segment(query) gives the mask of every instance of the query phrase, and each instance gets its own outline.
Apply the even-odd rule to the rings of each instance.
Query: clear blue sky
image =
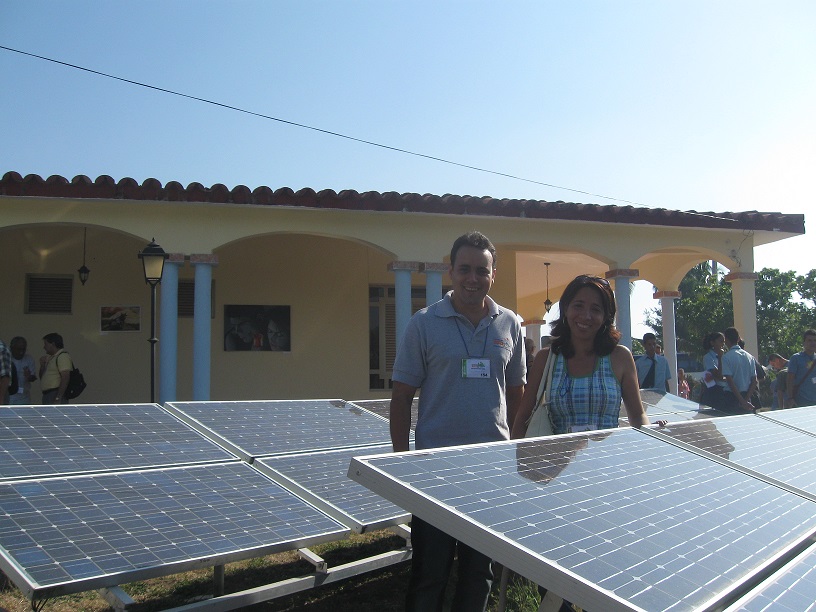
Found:
[[[615,204],[616,200],[681,210],[809,213],[814,203],[816,175],[816,3],[811,0],[566,1],[404,1],[82,1],[0,0],[0,45],[298,123],[465,164],[594,194],[590,195],[489,174],[379,148],[140,87],[3,50],[0,55],[1,172],[125,177],[214,184],[324,189],[345,189],[470,195]],[[756,266],[805,272],[816,266],[808,235],[756,250]]]

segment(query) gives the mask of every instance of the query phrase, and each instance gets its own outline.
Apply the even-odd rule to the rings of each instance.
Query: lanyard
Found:
[[[456,324],[457,330],[463,343],[465,350],[466,354],[470,357],[476,357],[471,355],[470,354],[468,345],[461,330],[460,325],[459,319],[455,315],[454,319]],[[481,355],[477,358],[483,358],[486,351],[487,338],[489,333],[490,324],[489,322],[485,332],[485,336],[483,348]],[[491,320],[492,323],[492,317]]]

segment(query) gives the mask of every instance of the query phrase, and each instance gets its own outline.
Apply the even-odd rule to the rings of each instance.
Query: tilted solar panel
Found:
[[[816,500],[816,436],[808,434],[755,415],[740,415],[714,419],[673,423],[656,431],[654,435],[664,435],[697,448],[811,494]]]
[[[120,405],[66,405],[54,406],[0,407],[0,480],[163,466],[196,462],[222,462],[235,457],[186,425],[156,404],[124,404]]]
[[[347,477],[348,466],[352,456],[391,452],[391,445],[374,447],[358,447],[350,449],[263,458],[258,459],[252,464],[286,488],[294,491],[340,522],[359,532],[383,528],[390,525],[405,523],[410,519],[410,515],[400,508]]]
[[[379,399],[377,400],[354,400],[353,403],[379,415],[386,419],[390,419],[390,399]],[[415,430],[418,414],[418,407],[419,397],[414,397],[411,408],[411,423],[410,427],[413,432]]]
[[[816,610],[816,547],[812,547],[793,562],[783,568],[746,595],[727,608],[725,612],[811,612]]]
[[[278,552],[345,537],[350,531],[244,463],[237,462],[87,476],[0,483],[0,566],[30,600],[98,588]]]
[[[816,503],[631,428],[584,434],[386,455],[352,460],[348,475],[372,490],[528,578],[590,610],[700,610],[730,596],[735,586],[755,578],[770,564],[816,534]]]
[[[207,402],[172,402],[167,404],[168,409],[192,426],[246,460],[267,455],[313,451],[390,443],[389,423],[373,413],[342,400],[270,400],[265,401]]]
[[[802,407],[790,409],[770,411],[761,413],[761,416],[796,428],[816,436],[816,408],[812,407]]]

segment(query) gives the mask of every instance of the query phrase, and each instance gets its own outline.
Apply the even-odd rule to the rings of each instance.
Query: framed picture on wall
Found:
[[[141,329],[141,306],[131,306],[120,305],[116,306],[100,306],[100,332],[139,332]]]
[[[224,305],[224,351],[264,351],[291,352],[291,340],[290,336],[291,322],[291,307],[287,305]]]

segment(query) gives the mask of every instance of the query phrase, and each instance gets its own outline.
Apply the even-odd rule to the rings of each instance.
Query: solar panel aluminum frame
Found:
[[[356,533],[361,533],[378,530],[397,525],[405,524],[410,521],[411,515],[405,511],[403,514],[384,518],[374,522],[364,523],[326,499],[318,495],[281,472],[264,463],[264,459],[274,459],[274,457],[259,458],[253,463],[253,467],[284,488],[291,491],[322,511],[335,520],[348,527]],[[320,451],[316,453],[303,454],[304,460],[311,454],[320,455],[330,453],[334,451]],[[364,447],[356,448],[360,455],[364,455],[368,449]]]
[[[514,544],[509,538],[482,527],[466,515],[451,508],[443,508],[443,513],[439,512],[441,506],[424,493],[401,484],[393,477],[366,462],[389,454],[352,458],[349,469],[349,478],[379,493],[385,498],[417,515],[435,517],[434,527],[480,551],[489,551],[492,559],[511,569],[529,567],[533,561],[538,571],[525,577],[539,584],[545,584],[556,593],[580,593],[581,601],[574,602],[589,610],[603,610],[607,612],[648,612],[642,608],[635,606],[608,590],[601,590],[570,570],[559,567],[544,557]],[[421,454],[428,451],[407,451],[413,454]]]
[[[223,565],[231,562],[284,552],[344,539],[350,535],[348,528],[327,516],[337,525],[337,529],[314,535],[304,535],[293,539],[221,553],[172,561],[164,563],[119,571],[84,578],[80,578],[43,585],[35,580],[7,549],[0,546],[0,569],[10,578],[26,598],[33,602],[60,596],[97,589],[199,569]],[[186,470],[214,466],[210,465],[188,466],[143,470],[143,473]],[[63,480],[70,480],[116,476],[118,473],[67,476]],[[223,463],[222,465],[240,466],[269,479],[248,464],[236,461]],[[325,514],[305,500],[299,500],[321,514]],[[285,493],[299,499],[296,493],[282,489]],[[12,486],[16,483],[7,482],[0,486]],[[57,480],[49,477],[41,481],[46,482]]]

